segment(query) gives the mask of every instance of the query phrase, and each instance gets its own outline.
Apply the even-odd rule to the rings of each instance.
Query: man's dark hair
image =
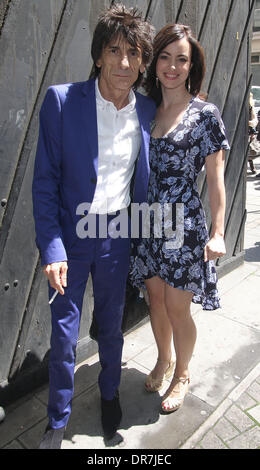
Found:
[[[142,60],[144,65],[148,65],[151,61],[153,52],[152,44],[154,33],[154,28],[150,23],[142,19],[142,13],[136,8],[127,9],[124,5],[119,4],[115,4],[103,12],[99,17],[97,25],[94,32],[91,49],[91,54],[94,64],[89,78],[96,78],[100,72],[100,68],[95,65],[101,56],[103,49],[113,40],[122,37],[126,39],[132,47],[140,47],[142,52]],[[141,73],[139,73],[139,77],[133,86],[136,88],[141,84],[143,78]]]

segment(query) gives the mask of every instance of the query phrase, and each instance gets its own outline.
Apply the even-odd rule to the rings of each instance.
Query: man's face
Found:
[[[142,61],[142,52],[140,47],[135,47],[128,43],[126,39],[119,37],[110,42],[103,50],[100,58],[96,63],[97,67],[101,68],[99,83],[108,90],[116,91],[129,91],[138,78],[139,72],[144,73],[145,67]]]

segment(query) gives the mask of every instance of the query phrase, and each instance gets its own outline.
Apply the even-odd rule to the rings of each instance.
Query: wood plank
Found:
[[[52,52],[37,101],[24,144],[21,160],[24,164],[24,168],[17,172],[13,187],[15,194],[13,198],[16,202],[9,222],[4,245],[0,267],[0,277],[2,281],[2,288],[0,292],[0,301],[2,310],[0,336],[1,355],[4,359],[0,366],[0,381],[7,378],[15,355],[20,353],[16,352],[16,346],[19,342],[20,329],[24,322],[25,309],[30,309],[30,301],[35,301],[35,299],[29,299],[30,289],[38,259],[38,252],[35,245],[34,224],[32,215],[31,186],[38,133],[38,115],[41,103],[48,86],[53,83],[61,83],[72,79],[70,72],[74,69],[71,64],[73,58],[72,50],[76,51],[78,42],[78,53],[87,61],[78,58],[77,70],[79,75],[78,79],[86,78],[86,72],[90,70],[92,64],[86,51],[86,44],[83,40],[79,30],[83,31],[84,36],[90,37],[90,30],[93,26],[93,21],[88,25],[87,30],[83,29],[84,19],[88,15],[93,19],[94,15],[93,11],[86,11],[83,16],[84,5],[80,2],[68,2]],[[96,10],[99,5],[99,12],[104,6],[104,1],[97,2],[93,1],[88,5]],[[18,288],[13,289],[13,281],[18,280]],[[10,288],[5,292],[4,284],[9,284]],[[72,49],[68,50],[67,43],[72,45]],[[60,61],[60,56],[64,57],[64,61]],[[8,343],[8,349],[4,344]],[[63,40],[66,35],[67,41]],[[88,62],[89,68],[85,67]]]
[[[226,198],[228,202],[228,206],[226,211],[226,215],[227,235],[229,230],[229,220],[231,216],[235,202],[239,201],[242,207],[244,203],[245,199],[245,193],[240,186],[240,180],[245,178],[245,170],[244,172],[246,154],[245,150],[247,145],[247,126],[246,118],[247,114],[245,109],[241,116],[236,132],[236,138],[233,144],[230,160],[228,162],[225,173],[226,187]],[[230,236],[233,236],[231,229]]]
[[[243,178],[239,178],[236,190],[237,196],[234,198],[232,206],[232,212],[231,212],[226,231],[225,243],[226,247],[226,255],[219,259],[219,266],[227,260],[232,258],[234,251],[236,248],[236,243],[239,232],[241,221],[244,213],[245,205],[245,201],[243,198],[244,190],[243,185],[244,183]],[[239,243],[236,251],[236,255],[239,254]]]
[[[204,49],[206,61],[206,75],[203,86],[203,90],[207,91],[214,67],[215,60],[221,43],[221,39],[223,34],[228,12],[231,4],[231,0],[227,0],[224,2],[221,0],[213,0],[215,1],[210,3],[203,26],[202,30],[200,32],[200,43]]]
[[[233,1],[228,19],[228,26],[225,30],[214,69],[209,86],[209,99],[213,101],[220,108],[221,112],[223,109],[232,75],[244,30],[247,24],[248,12],[248,4],[242,0]]]
[[[247,93],[248,82],[247,65],[247,38],[245,37],[242,45],[234,71],[233,75],[230,82],[229,91],[225,103],[222,116],[224,122],[226,126],[227,135],[230,143],[232,146],[232,143],[241,113],[242,109],[244,105],[244,98]],[[247,136],[247,132],[245,128],[246,134]],[[243,151],[243,148],[240,149]]]
[[[0,33],[1,35],[1,30],[6,16],[7,14],[8,9],[10,2],[10,0],[2,0],[2,2],[0,4]]]
[[[206,13],[211,5],[212,2],[209,0],[197,0],[196,5],[197,26],[197,31],[196,36],[200,41],[200,35],[204,21],[206,21]]]
[[[35,101],[55,35],[60,16],[64,5],[64,0],[47,0],[43,2],[36,2],[32,0],[27,0],[26,9],[23,2],[18,0],[10,3],[7,16],[3,27],[0,39],[0,65],[1,69],[0,80],[0,98],[1,104],[0,127],[0,160],[1,172],[0,201],[8,200],[20,153]],[[7,206],[0,205],[0,225]]]
[[[148,15],[148,18],[155,27],[157,32],[164,26],[169,23],[174,23],[176,20],[179,8],[183,0],[180,0],[173,2],[166,0],[152,0]]]
[[[190,27],[192,31],[196,38],[198,36],[197,21],[197,16],[198,0],[195,1],[197,2],[191,2],[188,0],[183,0],[178,13],[177,21],[178,23],[190,26]]]

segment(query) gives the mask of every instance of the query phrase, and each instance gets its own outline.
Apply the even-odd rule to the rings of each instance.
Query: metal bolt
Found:
[[[1,202],[1,206],[4,207],[7,203],[7,199],[2,199]]]

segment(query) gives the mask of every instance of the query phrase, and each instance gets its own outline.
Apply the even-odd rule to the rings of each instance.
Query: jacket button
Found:
[[[96,178],[92,178],[90,179],[91,183],[96,184],[97,181]]]

